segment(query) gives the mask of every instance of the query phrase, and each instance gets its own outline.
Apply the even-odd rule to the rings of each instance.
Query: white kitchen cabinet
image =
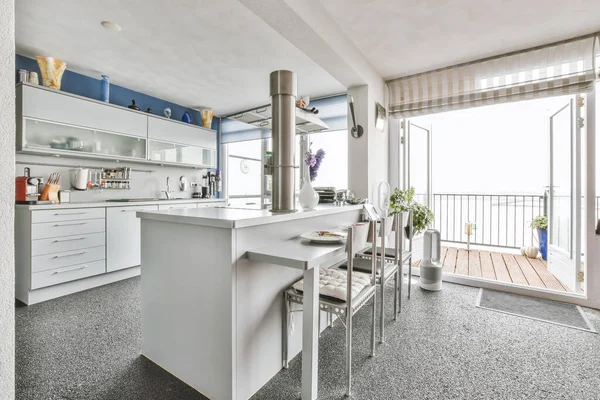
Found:
[[[212,149],[216,149],[216,131],[204,128],[196,125],[149,116],[148,119],[148,138],[161,141],[191,145],[204,148]]]
[[[139,206],[113,207],[107,208],[106,223],[107,261],[107,272],[115,271],[136,266],[141,264],[141,226],[140,221],[136,216],[136,211],[155,211],[160,208],[155,205],[150,206]]]
[[[26,83],[19,83],[17,87],[16,112],[16,148],[17,152],[82,158],[119,160],[145,163],[173,165],[196,168],[217,168],[217,132],[200,126],[155,116],[87,98]]]
[[[166,210],[183,209],[190,209],[197,208],[197,205],[194,203],[183,203],[179,204],[161,204],[158,209],[162,211]]]
[[[131,205],[131,203],[110,203],[110,205],[98,207],[97,203],[86,205],[79,204],[71,206],[15,205],[15,297],[26,304],[33,304],[137,276],[141,273],[141,224],[136,215],[136,211],[150,211],[222,206],[225,200],[215,199],[208,202],[182,199],[169,201],[158,201],[141,205]]]
[[[37,86],[22,84],[17,87],[17,106],[21,108],[22,116],[35,119],[58,122],[65,124],[140,137],[147,138],[147,116],[140,112],[135,112],[131,110],[91,99]]]
[[[215,169],[216,165],[217,136],[215,131],[194,125],[183,123],[178,123],[160,118],[154,117],[148,117],[148,160],[153,161],[174,164],[196,165]]]

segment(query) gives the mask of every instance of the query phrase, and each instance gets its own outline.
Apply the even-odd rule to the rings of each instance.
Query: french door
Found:
[[[581,175],[581,143],[580,106],[582,99],[578,96],[566,102],[549,117],[549,196],[548,219],[548,268],[556,277],[572,291],[578,292],[580,284],[578,278],[581,267],[581,208],[582,204]]]
[[[401,124],[402,130],[402,145],[403,163],[402,186],[404,190],[415,187],[415,201],[425,205],[432,209],[433,198],[432,189],[432,128],[430,124],[426,124],[421,121],[416,123],[408,119],[404,119]],[[422,233],[413,238],[412,256],[412,261],[420,260],[423,256],[423,238]]]
[[[403,131],[403,157],[404,161],[403,170],[403,189],[407,189],[411,187],[415,187],[415,201],[432,208],[432,181],[431,177],[432,171],[432,154],[431,150],[432,140],[432,130],[431,125],[421,124],[417,124],[408,119],[402,121]]]

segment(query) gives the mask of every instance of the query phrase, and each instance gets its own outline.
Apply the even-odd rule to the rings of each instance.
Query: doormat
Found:
[[[580,306],[572,304],[545,299],[526,296],[486,289],[480,289],[476,304],[477,307],[540,321],[568,327],[594,333],[598,333],[591,324]]]

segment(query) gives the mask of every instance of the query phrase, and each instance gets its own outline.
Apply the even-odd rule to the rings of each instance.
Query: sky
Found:
[[[432,184],[434,193],[492,193],[541,194],[548,183],[549,159],[549,116],[569,102],[569,96],[501,104],[411,118],[411,122],[423,127],[432,127]],[[423,153],[424,142],[412,156],[415,160],[415,153]],[[418,132],[424,132],[416,128],[412,128]],[[414,180],[419,181],[418,175]]]

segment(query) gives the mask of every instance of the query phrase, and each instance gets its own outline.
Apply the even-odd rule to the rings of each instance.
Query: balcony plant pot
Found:
[[[542,256],[543,260],[547,260],[547,249],[548,233],[547,229],[543,229],[537,228],[538,237],[539,241],[540,248],[540,252]]]

